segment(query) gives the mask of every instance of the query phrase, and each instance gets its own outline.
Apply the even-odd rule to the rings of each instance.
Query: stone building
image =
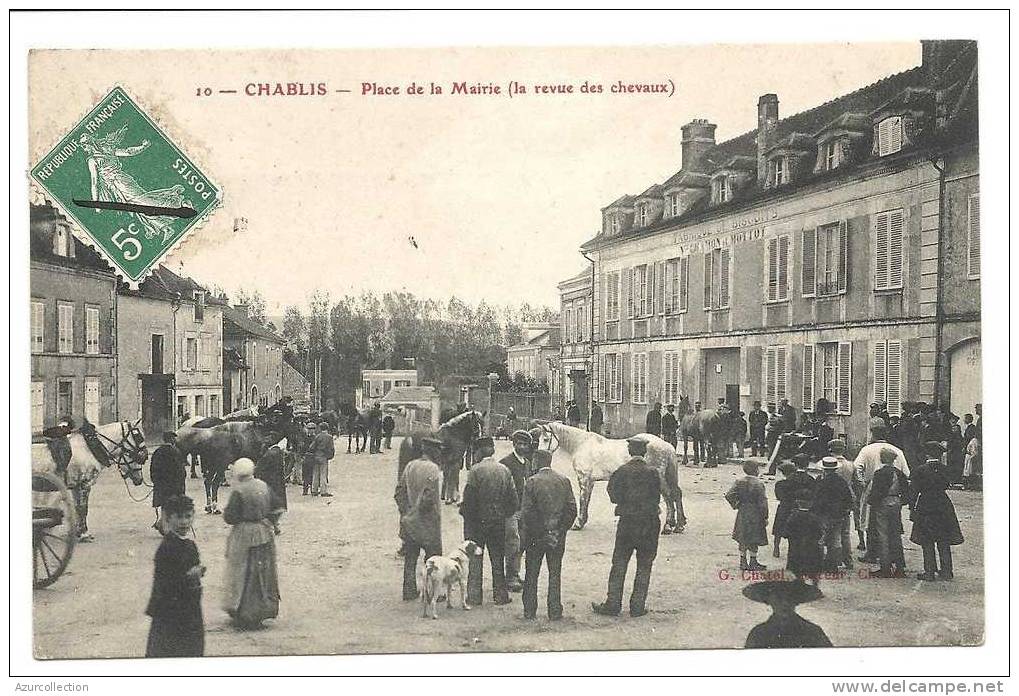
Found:
[[[267,406],[276,402],[283,396],[283,356],[286,345],[285,339],[248,316],[248,309],[245,305],[223,306],[223,348],[231,357],[225,357],[230,369],[225,370],[222,389],[225,412],[230,412],[254,406]]]
[[[311,406],[311,393],[310,380],[302,373],[301,369],[288,358],[284,352],[282,367],[282,395],[291,397],[295,408],[302,411],[309,410]]]
[[[561,324],[560,333],[561,338],[559,359],[551,377],[552,403],[563,409],[567,401],[576,400],[581,411],[582,420],[586,421],[590,397],[591,361],[591,313],[593,297],[593,285],[592,268],[588,267],[576,275],[558,284],[561,304],[560,315]]]
[[[506,361],[509,375],[512,377],[519,373],[526,377],[540,382],[549,380],[550,374],[549,360],[555,362],[559,356],[559,327],[554,324],[533,322],[522,324],[522,340],[517,344],[506,348]]]
[[[614,434],[640,431],[649,404],[677,402],[683,395],[712,407],[719,397],[746,411],[755,399],[771,405],[786,397],[798,410],[811,410],[821,396],[834,404],[830,424],[857,445],[866,439],[869,403],[884,400],[894,415],[905,400],[946,400],[956,413],[971,412],[980,398],[980,261],[976,43],[963,41],[923,42],[922,64],[806,111],[782,119],[776,94],[762,95],[757,103],[758,129],[716,144],[714,124],[698,119],[682,127],[682,169],[636,196],[624,195],[603,209],[603,229],[581,249],[595,264],[593,353],[596,394]]]
[[[94,424],[104,424],[118,419],[115,363],[117,350],[115,278],[108,266],[96,253],[73,237],[69,224],[54,208],[47,204],[30,206],[30,278],[31,426],[34,433],[54,424],[61,416],[71,416],[79,424],[84,417]]]
[[[124,418],[142,418],[143,427],[151,439],[174,428],[188,416],[223,416],[221,398],[223,389],[222,344],[222,311],[225,304],[192,279],[175,273],[161,264],[135,291],[122,284],[118,290],[118,350],[117,368],[120,409]]]

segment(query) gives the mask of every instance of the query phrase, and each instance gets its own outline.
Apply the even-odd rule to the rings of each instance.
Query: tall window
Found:
[[[787,346],[767,346],[765,353],[764,375],[765,379],[764,392],[766,403],[776,409],[779,402],[787,397],[787,363],[788,351]]]
[[[45,303],[41,301],[31,301],[31,353],[40,353],[45,351],[44,333],[45,319]]]
[[[209,410],[209,416],[216,417],[220,417],[219,396],[215,394],[210,394],[208,398]]]
[[[39,432],[44,428],[45,418],[45,382],[33,381],[31,385],[31,424],[33,433]]]
[[[884,290],[901,289],[903,285],[903,249],[904,217],[902,209],[878,213],[875,217],[874,229],[875,247],[875,279],[874,286],[875,290]]]
[[[73,416],[73,382],[69,380],[58,380],[57,387],[57,417]]]
[[[667,404],[678,404],[680,396],[680,370],[681,364],[679,352],[665,352],[663,355],[663,401]]]
[[[787,234],[769,239],[767,243],[767,301],[771,302],[788,300],[788,270],[789,238]]]
[[[621,377],[620,373],[621,357],[619,353],[609,353],[602,356],[602,393],[604,402],[621,402]]]
[[[647,404],[647,385],[648,357],[647,353],[635,353],[632,357],[631,401],[635,404]]]
[[[186,337],[185,358],[185,369],[188,371],[196,371],[198,368],[198,339],[194,337]]]
[[[585,339],[585,330],[587,323],[586,317],[585,304],[581,302],[578,302],[574,312],[575,326],[575,342],[583,342]]]
[[[680,215],[681,211],[681,201],[680,194],[676,193],[669,197],[669,217],[676,217]]]
[[[901,415],[902,387],[902,346],[899,340],[878,341],[874,345],[873,363],[874,387],[874,402],[887,402],[888,411],[890,415]]]
[[[73,322],[74,308],[72,304],[60,303],[58,306],[58,351],[61,353],[73,353]]]
[[[852,344],[848,342],[828,342],[815,345],[806,345],[804,351],[803,410],[812,411],[814,406],[816,371],[820,371],[820,395],[830,403],[835,413],[849,415],[851,410],[852,362]]]
[[[883,156],[896,153],[900,151],[902,147],[902,120],[900,116],[895,116],[884,119],[878,124],[876,128],[878,144],[878,152],[879,156]]]
[[[980,219],[979,194],[974,194],[968,198],[967,261],[968,279],[976,279],[980,277]]]
[[[651,213],[650,209],[651,207],[649,203],[643,203],[637,207],[638,215],[638,224],[642,227],[647,225],[650,223]]]
[[[801,251],[802,255],[801,269],[802,293],[804,297],[835,295],[846,291],[848,278],[848,231],[845,221],[820,226],[803,231]]]
[[[572,343],[573,312],[572,307],[566,307],[564,314],[564,343]]]
[[[205,405],[205,396],[200,394],[194,396],[195,402],[195,417],[203,417],[207,416]]]
[[[648,270],[654,267],[646,264],[637,266],[633,270],[633,288],[634,308],[635,316],[642,317],[651,314],[650,288],[653,281],[649,277],[652,272]]]
[[[776,157],[771,161],[772,175],[772,186],[778,186],[783,185],[789,181],[788,159],[785,157]]]
[[[838,139],[828,141],[824,146],[824,155],[825,169],[829,171],[837,168],[840,165],[841,149]]]
[[[100,417],[100,381],[98,377],[84,377],[84,414],[86,419],[93,424],[98,424]]]
[[[86,306],[85,310],[86,338],[86,353],[91,354],[97,354],[100,352],[99,343],[99,330],[100,312],[99,308]]]
[[[680,257],[667,261],[665,267],[665,313],[669,314],[685,312],[688,308],[688,293],[689,257]]]
[[[614,321],[619,319],[619,303],[620,275],[618,271],[607,273],[606,282],[606,321]]]
[[[731,271],[730,256],[730,248],[721,248],[706,252],[704,256],[704,310],[727,309],[730,303],[730,275]]]
[[[203,291],[196,291],[193,293],[194,307],[194,314],[193,318],[195,322],[200,323],[204,321],[204,316],[206,300],[206,293]]]
[[[712,198],[714,203],[722,203],[726,202],[732,198],[732,189],[729,177],[725,174],[712,180]]]

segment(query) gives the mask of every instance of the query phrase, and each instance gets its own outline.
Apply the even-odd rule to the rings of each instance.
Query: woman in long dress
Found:
[[[274,618],[278,615],[280,596],[278,582],[271,493],[265,482],[254,478],[254,464],[250,459],[242,458],[233,463],[233,471],[237,480],[223,513],[224,520],[232,527],[226,546],[227,572],[224,608],[239,628],[257,628],[266,618]]]

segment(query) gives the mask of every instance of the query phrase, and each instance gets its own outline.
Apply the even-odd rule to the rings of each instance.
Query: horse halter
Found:
[[[147,457],[147,451],[144,444],[144,435],[136,424],[127,425],[121,421],[121,440],[117,442],[95,429],[94,434],[112,445],[112,447],[108,447],[101,442],[97,442],[105,453],[109,464],[116,464],[122,475],[126,479],[129,472],[141,469]],[[134,440],[137,434],[139,443]]]
[[[541,426],[542,432],[548,432],[549,436],[549,442],[547,450],[549,453],[553,453],[558,450],[560,443],[559,439],[550,425],[546,424]],[[555,446],[553,448],[553,440]],[[540,442],[539,444],[539,450],[540,448]]]

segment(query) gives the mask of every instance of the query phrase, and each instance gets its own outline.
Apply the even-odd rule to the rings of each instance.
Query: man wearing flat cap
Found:
[[[483,551],[487,550],[493,574],[493,601],[498,605],[510,603],[506,581],[504,560],[506,535],[506,520],[517,511],[519,503],[511,472],[505,465],[493,459],[495,443],[491,437],[480,437],[475,444],[475,457],[478,461],[469,469],[460,510],[464,523],[464,538],[474,541]],[[467,593],[468,605],[477,606],[482,605],[483,585],[483,554],[471,556],[470,560]]]
[[[577,517],[577,508],[570,479],[552,470],[552,453],[545,451],[535,451],[533,460],[535,472],[525,483],[520,516],[520,526],[521,541],[526,554],[526,565],[522,599],[525,619],[535,619],[537,610],[537,587],[543,559],[548,569],[547,612],[550,620],[562,619],[563,611],[561,596],[561,571],[567,533]]]
[[[518,500],[522,500],[525,481],[532,470],[533,442],[530,434],[523,430],[517,430],[510,436],[514,450],[500,460],[511,472]],[[505,558],[507,585],[510,592],[520,592],[524,584],[520,577],[520,564],[522,551],[519,528],[520,511],[519,507],[506,522],[506,539]]]
[[[422,456],[407,463],[399,478],[394,497],[400,513],[400,525],[399,534],[402,541],[402,555],[404,559],[403,586],[403,600],[414,600],[418,595],[416,580],[416,569],[419,556],[424,551],[424,559],[442,554],[440,489],[441,485],[441,471],[437,463],[441,461],[442,441],[434,438],[422,438]]]
[[[914,473],[911,483],[912,518],[913,522],[910,540],[922,547],[924,571],[916,576],[922,581],[953,580],[954,570],[951,546],[963,543],[963,538],[955,509],[946,491],[949,487],[949,483],[942,469],[941,460],[944,449],[940,442],[932,441],[923,446],[927,459]]]
[[[653,563],[657,553],[660,529],[659,508],[661,486],[658,472],[648,465],[644,457],[647,450],[647,440],[641,437],[627,439],[630,460],[613,473],[608,483],[609,498],[616,506],[615,513],[618,519],[606,600],[600,604],[592,604],[593,612],[616,617],[621,611],[624,580],[631,556],[636,553],[636,570],[629,607],[631,618],[646,615],[646,603]]]

